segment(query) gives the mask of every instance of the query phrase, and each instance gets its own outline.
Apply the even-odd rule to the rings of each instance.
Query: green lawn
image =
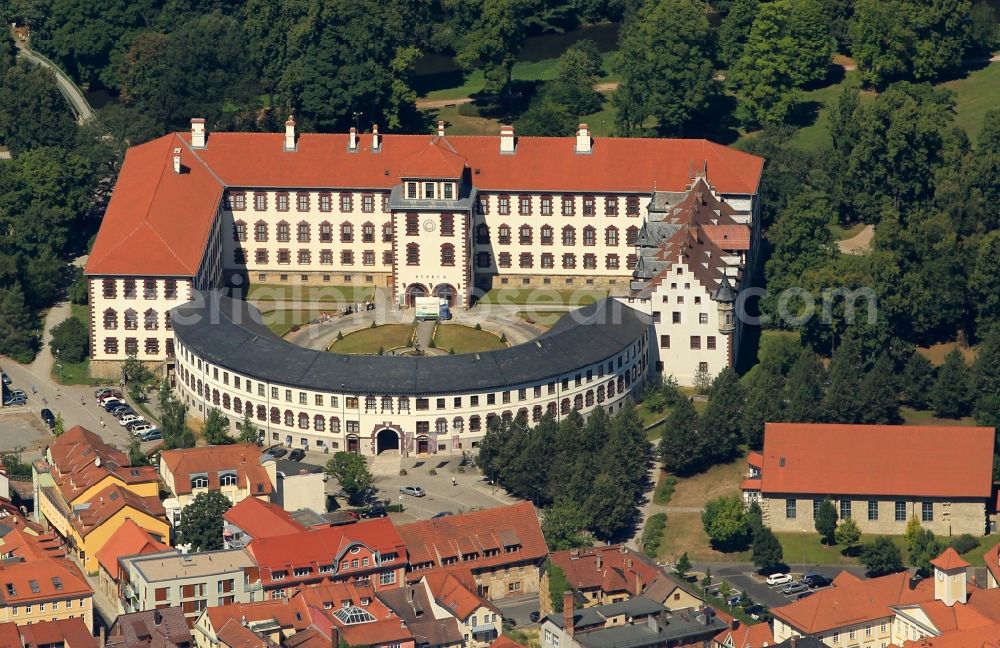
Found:
[[[835,103],[843,89],[849,87],[853,88],[860,87],[860,74],[856,71],[850,71],[845,73],[844,79],[839,83],[802,93],[802,99],[806,102],[814,102],[819,105],[816,119],[812,124],[799,129],[789,141],[789,145],[804,150],[816,151],[832,144],[828,126],[829,119],[827,109]],[[863,102],[870,101],[875,97],[875,92],[865,91],[860,95]]]
[[[295,285],[273,284],[255,284],[250,286],[246,299],[253,302],[266,303],[281,301],[288,301],[350,303],[369,300],[374,296],[374,288],[370,286]]]
[[[262,314],[264,322],[275,335],[282,337],[288,333],[294,328],[302,325],[308,322],[316,313],[306,309],[291,309],[289,310],[277,310],[266,312]]]
[[[829,228],[835,240],[846,240],[852,238],[861,232],[867,224],[863,223],[859,223],[846,228],[842,227],[837,223],[832,223]]]
[[[491,332],[457,324],[440,324],[436,329],[433,339],[437,348],[447,350],[452,349],[456,354],[495,350],[507,348],[507,344],[501,341],[499,337]]]
[[[945,83],[944,86],[956,92],[956,124],[966,130],[973,142],[976,141],[981,130],[985,113],[1000,104],[1000,97],[997,90],[1000,86],[1000,63],[993,63],[971,73],[965,78]]]
[[[1000,534],[992,534],[981,538],[977,538],[980,542],[980,546],[962,555],[964,559],[974,566],[985,566],[983,554],[989,549],[996,545],[1000,540]]]
[[[50,375],[55,381],[65,385],[86,385],[95,384],[95,380],[89,377],[89,358],[85,358],[81,363],[62,363],[61,370],[55,361],[51,368]],[[78,319],[89,329],[89,317],[90,309],[89,305],[71,304],[71,317]]]
[[[542,310],[530,309],[517,312],[517,316],[523,319],[548,327],[553,326],[561,317],[565,315],[567,311],[563,310]]]
[[[971,416],[958,419],[948,419],[935,417],[932,411],[924,410],[916,410],[906,406],[899,408],[905,424],[910,425],[931,425],[954,426],[971,426],[976,425],[975,421]]]
[[[373,328],[360,329],[347,335],[332,344],[329,350],[336,353],[351,354],[376,354],[381,347],[385,351],[396,348],[409,346],[413,335],[414,324],[387,324]]]
[[[485,304],[537,305],[560,305],[581,306],[593,303],[607,296],[607,291],[600,290],[546,289],[526,288],[522,289],[512,288],[499,288],[488,291],[478,302]]]
[[[458,113],[458,107],[450,107],[429,111],[432,117],[431,121],[436,124],[438,120],[446,121],[448,133],[454,135],[495,135],[499,134],[500,124],[498,120],[490,118],[465,116]]]

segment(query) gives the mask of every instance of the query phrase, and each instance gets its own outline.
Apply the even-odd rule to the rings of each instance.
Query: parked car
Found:
[[[0,379],[2,379],[2,383],[3,385],[7,385],[11,384],[12,381],[10,377],[4,372],[0,372]]]
[[[130,407],[127,406],[123,408],[117,408],[112,412],[116,419],[120,421],[124,418],[130,416],[137,416],[138,414]]]
[[[99,405],[105,406],[108,401],[115,400],[122,401],[122,394],[115,392],[107,392],[96,398]]]
[[[791,595],[798,594],[802,592],[808,591],[808,585],[800,582],[792,582],[787,585],[782,589],[782,593],[786,595]]]
[[[125,425],[126,429],[133,432],[135,428],[144,425],[151,425],[145,418],[140,417],[140,418],[129,423]]]
[[[56,418],[50,409],[46,408],[40,409],[40,417],[50,429],[54,428],[56,422]]]
[[[125,415],[119,418],[119,422],[122,427],[126,427],[130,423],[138,421],[146,422],[144,418],[134,413]]]
[[[432,519],[437,519],[445,517],[452,515],[453,514],[449,511],[442,511],[432,516]]]
[[[288,454],[288,459],[292,461],[301,461],[305,456],[305,451],[301,449],[294,449]]]
[[[162,431],[156,428],[153,428],[143,433],[140,438],[142,442],[146,442],[150,441],[163,439]]]
[[[789,574],[785,573],[776,573],[770,575],[766,578],[766,582],[769,586],[784,585],[792,582],[792,578]]]
[[[379,504],[376,504],[363,509],[359,513],[359,517],[363,519],[383,518],[388,515],[387,511],[383,505]]]
[[[8,390],[8,397],[20,397],[27,398],[26,392],[20,389],[14,389],[12,390]]]
[[[94,397],[99,399],[103,397],[112,396],[119,398],[122,398],[122,393],[118,390],[111,387],[103,387],[98,389],[94,393]]]
[[[799,594],[796,598],[796,600],[801,600],[806,598],[814,594],[814,592],[810,590],[808,590]]]
[[[755,604],[745,609],[746,614],[756,621],[766,620],[769,616],[769,610],[764,606],[759,604]]]
[[[416,486],[401,486],[399,492],[402,494],[409,495],[415,497],[424,497],[426,494],[422,487]]]
[[[110,412],[117,407],[128,405],[120,400],[112,398],[104,401],[101,405],[108,412]]]
[[[22,395],[17,395],[15,396],[11,396],[3,402],[3,406],[14,406],[25,405],[27,402],[27,398]]]
[[[133,435],[141,438],[142,435],[147,432],[155,429],[153,426],[147,423],[148,424],[143,424],[133,427],[131,431]]]
[[[832,579],[824,575],[816,573],[807,573],[801,580],[801,582],[813,588],[819,588],[828,586],[832,584]]]
[[[284,457],[288,452],[284,447],[280,446],[276,446],[268,450],[266,454],[268,454],[276,459]]]
[[[532,611],[529,616],[529,620],[533,623],[538,623],[540,619],[540,612],[538,611]]]

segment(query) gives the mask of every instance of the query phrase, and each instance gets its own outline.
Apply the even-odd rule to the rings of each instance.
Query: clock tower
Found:
[[[930,563],[934,570],[935,599],[941,601],[948,606],[953,606],[956,602],[964,604],[967,602],[967,569],[970,565],[960,557],[954,549],[949,547]]]

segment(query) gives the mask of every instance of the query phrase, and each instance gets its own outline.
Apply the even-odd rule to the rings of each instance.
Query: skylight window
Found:
[[[60,577],[56,576],[52,577],[52,581],[54,588],[58,591],[63,590],[63,585]]]
[[[6,587],[8,595],[11,596],[15,596],[17,595],[15,587],[13,583],[6,583]]]
[[[31,579],[29,582],[29,586],[32,592],[36,594],[40,592],[40,588],[37,580]]]
[[[356,606],[351,605],[337,610],[333,613],[340,621],[346,625],[374,622],[375,618],[372,614]]]

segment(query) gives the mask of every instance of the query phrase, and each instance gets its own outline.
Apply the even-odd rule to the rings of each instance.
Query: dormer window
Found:
[[[208,480],[207,476],[201,475],[196,476],[191,476],[191,485],[193,489],[202,488],[208,488]]]
[[[237,474],[233,473],[224,473],[220,475],[220,486],[236,486],[238,482]]]
[[[417,182],[408,182],[406,186],[406,197],[409,199],[417,199]]]
[[[435,199],[435,184],[431,182],[425,182],[424,185],[424,199]]]
[[[443,183],[443,198],[447,200],[452,200],[454,197],[454,183]]]

